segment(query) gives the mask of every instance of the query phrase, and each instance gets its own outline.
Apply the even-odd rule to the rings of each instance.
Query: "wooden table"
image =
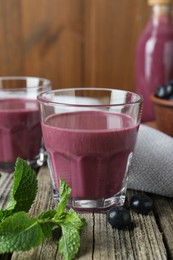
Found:
[[[106,219],[106,214],[91,214],[93,213],[83,214],[87,221],[87,226],[83,231],[81,235],[81,247],[77,258],[80,259],[105,260],[110,259],[133,260],[152,260],[173,259],[173,199],[166,198],[160,196],[150,195],[154,201],[154,211],[146,216],[130,211],[132,219],[134,223],[134,228],[130,230],[128,229],[122,231],[111,228]],[[54,208],[54,201],[52,195],[52,188],[48,167],[42,167],[38,173],[39,189],[35,203],[31,210],[31,215],[36,215],[43,210]],[[57,246],[55,242],[49,239],[42,245],[34,249],[24,253],[13,253],[8,259],[17,260],[27,259],[36,260],[43,260],[62,259],[57,252]],[[12,183],[12,174],[3,174],[0,180],[0,208],[4,207],[9,197],[10,188]],[[131,191],[128,191],[128,198],[135,192]],[[7,259],[3,255],[0,259]]]

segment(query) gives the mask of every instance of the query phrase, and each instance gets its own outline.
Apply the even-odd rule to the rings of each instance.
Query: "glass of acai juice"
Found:
[[[40,102],[42,119],[42,129],[44,142],[48,155],[48,163],[53,183],[54,193],[56,199],[58,200],[58,195],[60,179],[65,180],[72,190],[68,206],[81,211],[104,211],[113,205],[123,205],[125,200],[128,172],[128,168],[133,155],[134,150],[140,123],[143,101],[142,97],[134,93],[127,91],[113,89],[95,88],[74,88],[72,89],[63,89],[48,91],[43,93],[38,96],[38,101]]]
[[[39,104],[37,100],[37,95],[44,91],[51,90],[51,84],[50,80],[36,77],[25,77],[11,76],[9,77],[0,77],[0,172],[13,172],[14,170],[16,159],[19,157],[23,159],[28,161],[32,166],[37,167],[37,164],[41,164],[41,152],[43,152],[42,137],[40,119],[40,111]]]

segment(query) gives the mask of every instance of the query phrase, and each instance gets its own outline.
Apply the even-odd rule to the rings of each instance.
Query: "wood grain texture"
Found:
[[[173,224],[172,226],[173,220],[173,203],[172,199],[167,199],[163,197],[159,196],[155,196],[154,198],[155,202],[156,213],[158,225],[159,225],[161,230],[164,230],[164,238],[167,249],[168,247],[169,257],[171,259],[173,259]]]
[[[172,230],[170,227],[172,220],[173,207],[172,200],[164,198],[162,202],[153,196],[156,210],[148,215],[144,216],[130,211],[134,227],[133,229],[120,230],[112,229],[107,221],[106,214],[97,214],[87,213],[81,215],[86,218],[87,226],[83,231],[81,235],[81,247],[77,257],[77,259],[84,259],[88,260],[90,259],[103,260],[107,259],[120,260],[134,260],[138,259],[142,260],[155,259],[153,260],[163,259],[168,260],[167,249],[169,256],[173,257],[172,246],[173,241]],[[38,176],[39,186],[39,190],[34,204],[30,212],[31,215],[36,215],[42,211],[42,210],[54,208],[55,204],[52,195],[52,188],[48,168],[44,166],[39,172]],[[51,260],[56,259],[62,259],[57,252],[57,246],[56,242],[50,239],[45,241],[42,245],[27,252],[19,253],[13,253],[12,260],[49,259]],[[1,206],[3,201],[7,201],[6,197],[9,195],[9,188],[12,182],[11,174],[1,178],[0,200]],[[169,244],[164,244],[166,236]],[[128,194],[130,197],[133,193],[131,190]],[[158,227],[158,218],[160,223]]]
[[[146,23],[149,15],[149,9],[145,0],[135,0],[131,1],[127,0],[116,1],[112,0],[48,0],[24,0],[0,0],[0,75],[29,75],[45,77],[51,79],[53,84],[53,88],[80,87],[88,86],[107,87],[134,90],[134,63],[136,42]]]

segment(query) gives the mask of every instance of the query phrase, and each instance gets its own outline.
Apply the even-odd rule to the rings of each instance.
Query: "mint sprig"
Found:
[[[31,167],[29,167],[26,161],[19,159],[17,159],[16,166],[14,174],[14,180],[11,195],[10,201],[7,207],[13,210],[13,212],[24,211],[28,212],[36,196],[36,195],[38,188],[38,183],[35,172],[34,171]]]
[[[0,254],[16,251],[26,251],[41,244],[46,238],[52,237],[55,229],[60,230],[59,234],[63,234],[58,238],[57,245],[59,248],[59,253],[63,255],[65,260],[73,259],[80,247],[80,232],[86,224],[85,219],[80,218],[78,214],[72,209],[67,212],[66,207],[70,194],[71,190],[64,180],[60,180],[60,201],[56,209],[52,209],[41,212],[38,216],[32,217],[27,214],[35,198],[38,186],[36,175],[29,165],[22,159],[18,158],[16,165],[14,176],[13,185],[9,202],[6,209],[0,210]]]
[[[18,212],[9,217],[4,221],[1,223],[0,228],[0,252],[3,253],[17,251],[24,251],[28,250],[33,247],[38,245],[43,242],[44,238],[44,234],[36,218],[32,218],[28,216],[26,212]]]
[[[65,259],[72,259],[75,253],[76,254],[77,253],[80,246],[80,235],[79,231],[85,226],[85,220],[80,218],[79,217],[77,213],[72,209],[70,209],[63,222],[61,223],[60,224],[62,229],[62,233],[63,235],[60,240],[59,243],[59,252],[65,256]]]
[[[16,162],[13,184],[10,196],[10,199],[5,210],[0,210],[0,222],[5,218],[16,212],[18,212],[23,211],[28,212],[36,196],[36,195],[38,188],[38,183],[35,172],[34,171],[27,163],[27,162],[19,158],[18,158]]]

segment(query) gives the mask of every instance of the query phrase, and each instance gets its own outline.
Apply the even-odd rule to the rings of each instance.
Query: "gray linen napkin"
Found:
[[[138,136],[133,158],[129,169],[128,188],[144,191],[169,197],[173,197],[173,138],[157,130],[147,126],[141,124],[139,129]]]

